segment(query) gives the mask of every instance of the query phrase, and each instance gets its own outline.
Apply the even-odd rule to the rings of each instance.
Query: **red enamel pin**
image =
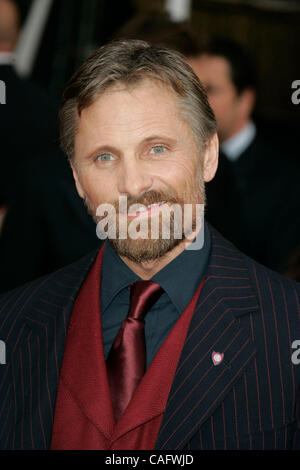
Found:
[[[221,353],[214,351],[212,353],[212,360],[214,365],[216,366],[220,364],[223,360],[224,356],[224,353]]]

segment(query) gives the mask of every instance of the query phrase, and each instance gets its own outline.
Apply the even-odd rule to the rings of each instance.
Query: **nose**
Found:
[[[130,158],[132,159],[123,160],[120,170],[118,181],[118,190],[120,194],[125,195],[136,197],[151,189],[152,185],[153,179],[151,175],[145,166],[144,162],[142,162],[134,158]]]

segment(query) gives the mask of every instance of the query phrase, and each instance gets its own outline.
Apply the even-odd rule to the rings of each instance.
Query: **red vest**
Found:
[[[112,407],[103,347],[100,305],[101,273],[104,245],[100,251],[75,301],[70,321],[58,387],[52,436],[51,449],[100,450],[150,450],[154,448],[177,365],[186,335],[203,282],[199,286],[190,303],[179,318],[153,360],[136,390],[127,408],[119,421],[115,423]]]

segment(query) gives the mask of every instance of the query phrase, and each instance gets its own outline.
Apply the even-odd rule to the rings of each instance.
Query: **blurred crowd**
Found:
[[[204,44],[199,41],[197,32],[185,23],[173,23],[167,15],[151,13],[133,18],[118,31],[114,38],[131,38],[144,40],[174,49],[183,54],[205,87],[209,101],[217,120],[220,145],[219,166],[215,179],[206,185],[207,195],[206,219],[219,231],[246,254],[261,263],[293,279],[300,281],[300,242],[299,195],[300,156],[288,138],[255,119],[257,87],[255,60],[244,47],[229,38],[213,37]],[[20,29],[19,11],[13,0],[0,0],[0,79],[6,84],[6,104],[0,106],[1,163],[0,174],[0,292],[6,291],[76,260],[101,243],[97,238],[95,225],[77,194],[69,164],[59,145],[57,109],[48,96],[30,81],[19,77],[14,68],[14,52]]]

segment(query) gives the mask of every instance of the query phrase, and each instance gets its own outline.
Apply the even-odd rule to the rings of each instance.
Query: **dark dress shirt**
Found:
[[[185,250],[150,279],[156,282],[163,288],[164,292],[154,306],[150,309],[145,318],[145,331],[147,358],[147,368],[149,366],[156,353],[164,341],[179,317],[191,300],[206,270],[210,254],[211,241],[208,226],[204,223],[204,243],[202,249],[196,250]],[[104,353],[106,358],[119,329],[129,310],[130,298],[130,291],[127,287],[132,283],[142,279],[128,267],[117,254],[108,241],[106,241],[104,249],[100,298],[102,318]]]

